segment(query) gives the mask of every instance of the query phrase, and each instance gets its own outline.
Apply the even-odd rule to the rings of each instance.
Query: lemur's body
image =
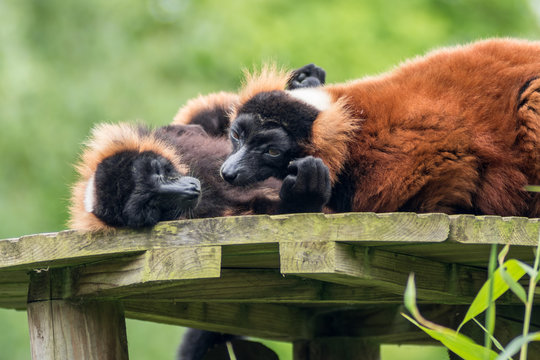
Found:
[[[230,93],[218,93],[193,99],[180,109],[171,125],[153,130],[141,126],[125,124],[96,126],[78,167],[79,179],[72,192],[70,227],[83,230],[109,230],[120,227],[140,227],[153,225],[159,221],[183,218],[196,218],[234,215],[321,211],[330,196],[330,183],[328,171],[320,159],[309,157],[300,159],[293,163],[288,177],[282,182],[273,178],[261,184],[256,184],[247,189],[232,186],[222,180],[218,169],[232,148],[227,136],[230,123],[229,111],[238,101],[238,96]],[[178,360],[201,360],[210,348],[238,337],[195,329],[188,329],[178,353]],[[324,71],[309,65],[292,74],[289,87],[316,86],[324,82]]]
[[[327,85],[316,89],[282,90],[286,77],[276,72],[266,72],[248,79],[247,84],[241,93],[231,129],[234,150],[222,168],[223,177],[233,184],[243,185],[272,176],[284,177],[289,159],[310,155],[321,158],[329,168],[333,184],[332,197],[328,205],[335,211],[406,211],[514,215],[540,217],[540,196],[525,192],[524,185],[540,183],[540,43],[510,40],[492,40],[434,52],[425,57],[412,60],[386,74],[337,85]]]
[[[229,111],[238,101],[238,95],[226,93],[217,93],[191,100],[179,111],[171,125],[152,130],[143,126],[125,124],[96,126],[83,154],[78,169],[80,179],[73,188],[70,225],[74,229],[94,230],[109,229],[120,227],[138,227],[151,226],[159,221],[176,219],[255,214],[268,214],[321,211],[330,194],[328,171],[320,159],[309,157],[297,160],[284,182],[274,179],[245,188],[234,187],[221,179],[219,169],[231,149],[231,144],[226,135],[230,123]]]

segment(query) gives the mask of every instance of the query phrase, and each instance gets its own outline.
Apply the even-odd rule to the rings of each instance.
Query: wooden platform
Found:
[[[123,230],[108,234],[67,231],[0,240],[0,307],[28,310],[34,359],[92,358],[90,354],[110,354],[110,360],[127,358],[123,316],[133,318],[265,338],[295,342],[295,359],[376,359],[378,343],[431,343],[430,339],[401,317],[404,290],[408,273],[415,272],[419,303],[426,318],[451,326],[456,324],[484,281],[490,244],[513,244],[508,257],[532,261],[540,227],[540,219],[461,216],[434,214],[393,213],[389,214],[355,213],[330,215],[315,214],[233,217],[166,222],[144,231]],[[518,326],[523,313],[518,299],[510,295],[502,298],[499,317]],[[350,357],[344,353],[359,346],[375,348],[373,356]]]

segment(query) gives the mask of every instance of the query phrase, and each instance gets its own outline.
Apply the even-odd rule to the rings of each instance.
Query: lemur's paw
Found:
[[[283,207],[287,209],[291,212],[321,212],[323,207],[329,200],[331,196],[331,182],[328,168],[320,158],[316,158],[311,156],[308,156],[291,162],[288,168],[289,174],[284,180],[281,188],[280,195],[283,202]]]
[[[308,64],[296,70],[294,70],[287,84],[287,89],[292,90],[300,88],[317,87],[325,84],[326,72],[322,68],[317,66],[314,64]]]

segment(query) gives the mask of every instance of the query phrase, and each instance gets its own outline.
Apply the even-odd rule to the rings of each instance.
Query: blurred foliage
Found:
[[[388,70],[405,59],[423,53],[432,48],[497,36],[512,36],[536,39],[540,33],[534,10],[539,8],[537,0],[435,0],[384,1],[322,0],[227,1],[209,0],[84,1],[38,0],[13,1],[0,0],[0,220],[0,238],[65,229],[70,184],[75,180],[72,166],[77,160],[80,147],[94,123],[140,120],[153,125],[167,124],[186,100],[199,94],[220,90],[236,90],[240,84],[243,68],[251,68],[269,60],[288,67],[298,67],[313,61],[327,70],[329,82],[342,81]],[[17,352],[21,342],[2,335],[0,339],[0,358],[23,359]],[[158,355],[138,350],[131,358],[172,358],[172,354]],[[26,323],[19,330],[15,325],[1,328],[12,328],[10,336],[21,332],[24,338]],[[2,323],[7,315],[2,311],[0,317]]]

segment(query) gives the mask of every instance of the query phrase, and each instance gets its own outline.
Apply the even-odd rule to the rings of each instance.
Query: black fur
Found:
[[[230,123],[229,117],[228,115],[229,109],[223,106],[217,106],[211,109],[204,110],[198,113],[191,119],[190,124],[202,126],[207,133],[212,136],[225,136],[227,135]]]
[[[324,164],[321,159],[309,156],[291,162],[288,167],[289,175],[286,176],[281,187],[280,196],[283,201],[282,206],[282,212],[292,213],[297,212],[316,212],[320,211],[320,204],[326,202],[330,197],[332,188],[328,169]]]
[[[141,227],[152,226],[161,221],[182,218],[200,218],[239,214],[269,214],[293,212],[320,212],[328,200],[324,176],[330,177],[324,170],[322,163],[304,162],[291,169],[292,175],[286,182],[287,186],[281,189],[281,182],[273,178],[246,188],[240,188],[229,184],[220,177],[219,169],[231,148],[230,143],[226,138],[209,136],[197,125],[171,125],[156,130],[147,136],[154,136],[173,147],[181,160],[190,170],[189,176],[180,176],[170,161],[153,152],[142,152],[126,151],[115,154],[99,164],[95,176],[95,183],[97,198],[94,214],[108,225],[116,227]],[[301,175],[308,172],[316,172],[318,180],[321,184],[320,189],[315,189],[309,177]],[[310,199],[304,207],[299,199]],[[278,192],[282,198],[277,199]],[[274,198],[268,196],[275,193]],[[301,194],[305,189],[306,195]]]
[[[202,360],[208,351],[218,345],[232,340],[241,338],[241,337],[233,335],[214,332],[196,329],[188,329],[184,335],[182,340],[182,344],[179,348],[177,354],[177,360]]]
[[[126,220],[123,215],[123,209],[133,191],[135,184],[132,173],[133,162],[137,155],[136,151],[125,151],[116,154],[102,161],[98,166],[94,178],[96,193],[96,202],[94,206],[93,213],[109,225],[120,227],[127,225]]]
[[[196,207],[200,196],[200,185],[198,180],[194,178],[180,175],[174,168],[170,161],[161,156],[149,151],[140,153],[133,151],[124,151],[107,158],[99,164],[95,174],[96,202],[93,212],[108,225],[118,227],[141,227],[154,225],[158,221],[177,219],[182,213]]]
[[[296,141],[301,141],[305,139],[309,139],[313,122],[317,117],[319,112],[316,108],[300,101],[288,95],[282,91],[271,91],[259,93],[245,103],[237,112],[237,117],[243,115],[254,116],[259,125],[264,128],[279,125],[286,129]]]
[[[338,175],[338,179],[334,184],[332,188],[332,194],[328,203],[328,207],[336,212],[340,213],[345,212],[352,212],[352,200],[354,196],[355,191],[354,186],[354,180],[350,174],[346,169]]]
[[[312,106],[297,100],[281,91],[259,93],[239,109],[237,117],[231,126],[230,136],[233,147],[233,151],[224,163],[221,169],[222,176],[228,182],[234,185],[248,185],[272,176],[283,179],[288,175],[287,165],[291,161],[304,156],[299,145],[310,138],[312,124],[320,112]]]
[[[287,89],[291,90],[299,88],[313,87],[317,87],[325,84],[326,72],[321,68],[313,64],[308,64],[294,71],[293,72],[287,84]]]

